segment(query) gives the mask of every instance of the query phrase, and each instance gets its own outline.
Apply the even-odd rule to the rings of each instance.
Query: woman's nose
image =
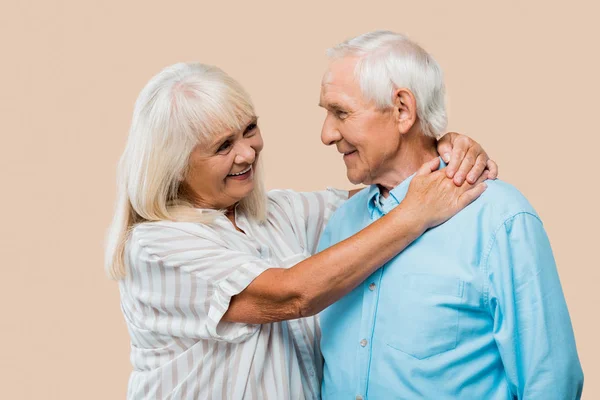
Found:
[[[236,164],[252,164],[254,161],[256,156],[256,152],[251,145],[241,144],[238,147],[236,156],[234,160]]]

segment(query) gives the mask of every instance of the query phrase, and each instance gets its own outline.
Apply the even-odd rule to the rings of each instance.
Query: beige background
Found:
[[[435,56],[446,73],[449,97],[450,127],[478,139],[499,163],[502,178],[516,185],[538,209],[551,239],[570,310],[586,378],[585,399],[600,399],[597,292],[599,279],[598,242],[598,127],[600,78],[598,10],[592,1],[550,2],[546,1],[372,2],[324,1],[320,4],[281,2],[277,4],[190,1],[186,2],[108,1],[4,1],[0,7],[0,133],[1,210],[0,247],[2,266],[0,336],[0,399],[124,399],[129,370],[128,335],[120,312],[117,285],[105,278],[102,267],[102,241],[111,216],[115,184],[115,166],[125,141],[134,100],[145,82],[163,67],[175,62],[197,60],[218,65],[244,84],[255,100],[266,145],[267,186],[312,190],[327,186],[348,187],[342,161],[334,150],[320,145],[319,134],[324,112],[317,107],[320,77],[325,65],[324,50],[339,41],[370,30],[384,28],[410,34]]]

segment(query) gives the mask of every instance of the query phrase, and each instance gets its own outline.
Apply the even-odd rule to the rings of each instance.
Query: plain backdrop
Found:
[[[446,74],[450,128],[476,138],[499,164],[501,178],[517,186],[537,209],[550,236],[572,319],[586,380],[584,399],[600,399],[598,328],[599,237],[597,153],[600,79],[598,7],[591,1],[399,1],[253,2],[32,0],[3,1],[0,7],[0,172],[2,220],[0,224],[1,288],[0,351],[0,399],[123,399],[130,369],[128,335],[120,310],[117,284],[105,278],[102,263],[104,233],[112,214],[115,192],[115,168],[126,139],[135,98],[146,82],[163,67],[181,61],[197,61],[218,65],[242,83],[253,96],[265,141],[264,155],[267,187],[315,190],[329,186],[348,188],[342,159],[334,149],[321,145],[319,135],[325,112],[317,107],[321,75],[325,68],[325,49],[347,38],[376,29],[387,29],[408,34],[436,57]]]

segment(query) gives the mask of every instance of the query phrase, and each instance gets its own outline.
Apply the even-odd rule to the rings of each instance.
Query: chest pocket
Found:
[[[464,287],[464,282],[455,277],[425,274],[407,274],[398,276],[390,280],[394,284],[394,288],[388,287],[382,288],[383,306],[378,312],[383,331],[383,338],[388,346],[405,353],[417,359],[425,359],[453,349],[457,346],[459,322],[459,310],[462,302]]]

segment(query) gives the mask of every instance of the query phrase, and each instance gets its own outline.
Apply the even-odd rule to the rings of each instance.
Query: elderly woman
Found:
[[[350,194],[337,189],[304,194],[282,189],[264,193],[259,160],[263,142],[251,100],[239,84],[217,68],[199,64],[177,64],[163,70],[144,87],[136,103],[129,138],[119,166],[117,208],[107,241],[106,266],[111,276],[119,280],[122,310],[130,333],[132,370],[127,397],[131,399],[318,399],[322,364],[319,346],[320,332],[316,314],[343,296],[428,229],[448,219],[480,195],[486,187],[484,183],[456,185],[443,171],[437,171],[437,159],[424,165],[410,185],[409,193],[401,205],[356,235],[316,255],[318,238],[330,215]],[[477,144],[467,139],[456,154],[469,153],[470,159],[488,159]],[[479,176],[484,169],[480,164],[472,171]]]

